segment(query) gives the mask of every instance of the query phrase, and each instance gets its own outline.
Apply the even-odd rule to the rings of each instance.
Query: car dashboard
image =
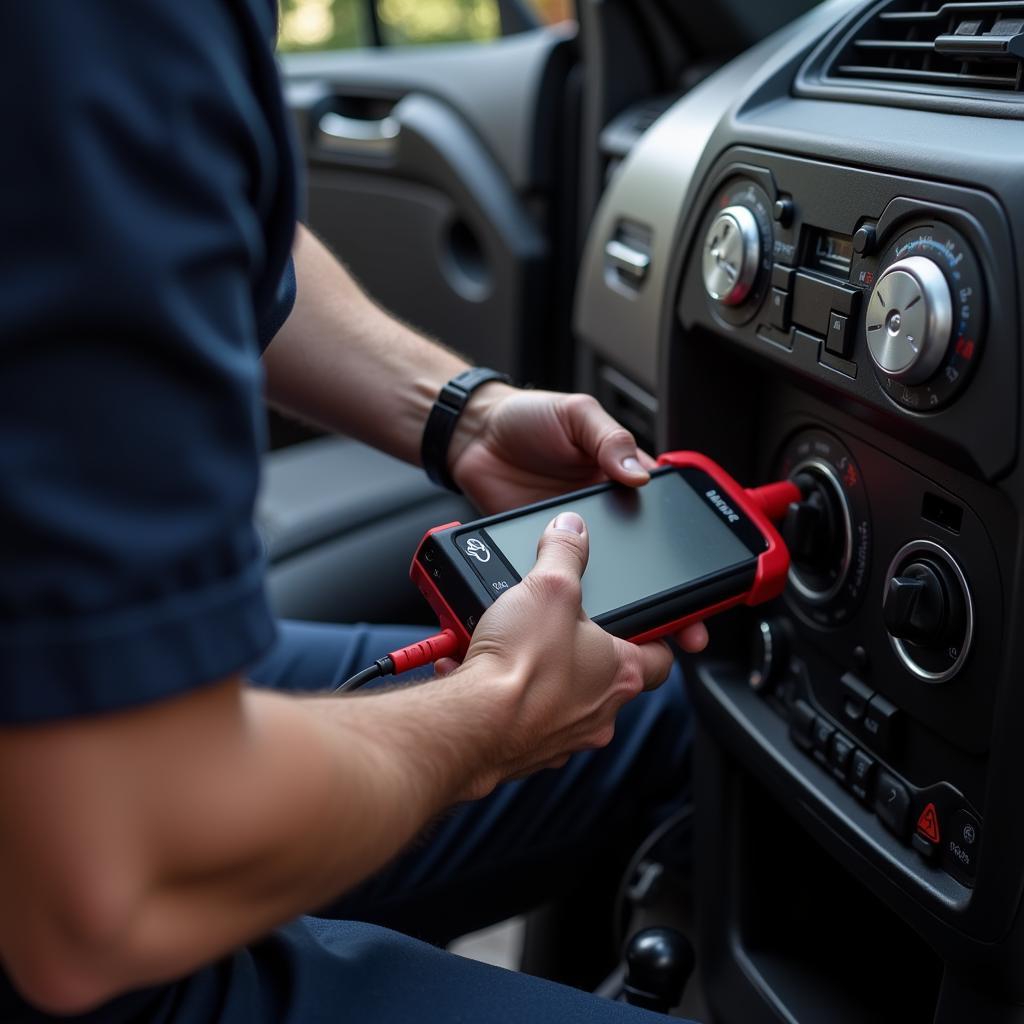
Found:
[[[1024,768],[1022,663],[1020,426],[1024,96],[1021,86],[1024,28],[1018,4],[829,0],[720,69],[667,108],[618,166],[604,191],[586,243],[575,310],[581,382],[620,412],[638,409],[659,449],[700,449],[749,486],[788,476],[804,491],[782,527],[794,558],[786,594],[773,606],[715,622],[711,651],[691,666],[689,684],[700,722],[696,761],[702,979],[712,1011],[721,1021],[1013,1021],[1024,1018],[1024,932],[1018,914],[1024,877],[1024,831],[1017,790]]]

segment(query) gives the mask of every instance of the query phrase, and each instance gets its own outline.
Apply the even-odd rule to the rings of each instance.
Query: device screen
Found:
[[[617,487],[575,499],[559,507],[550,506],[486,526],[486,533],[520,577],[525,576],[535,564],[537,543],[542,531],[560,509],[575,511],[585,519],[590,537],[590,557],[583,581],[583,607],[592,619],[670,590],[684,587],[710,576],[718,576],[747,566],[764,551],[767,543],[746,517],[732,526],[706,492],[714,489],[714,480],[699,471],[670,471],[654,475],[647,486],[637,489]]]

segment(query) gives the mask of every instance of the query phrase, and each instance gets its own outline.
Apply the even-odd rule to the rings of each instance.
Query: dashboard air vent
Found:
[[[879,6],[848,36],[825,70],[828,80],[917,87],[933,92],[1014,95],[1024,98],[1024,2],[942,2],[938,0],[892,0]]]

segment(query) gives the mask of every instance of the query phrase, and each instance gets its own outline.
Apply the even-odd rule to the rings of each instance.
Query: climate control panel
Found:
[[[980,266],[968,242],[956,230],[939,222],[918,225],[902,233],[882,256],[879,273],[868,302],[865,327],[869,352],[879,381],[891,399],[906,409],[928,412],[951,401],[963,390],[982,354],[985,338],[985,288]]]
[[[775,243],[767,193],[755,182],[739,177],[723,192],[718,205],[729,204],[712,218],[703,242],[702,275],[706,295],[716,314],[736,326],[764,314],[768,339],[786,344],[790,330],[820,337],[826,365],[848,372],[853,339],[861,323],[877,379],[889,398],[905,409],[931,412],[953,399],[965,387],[984,346],[985,287],[980,268],[968,242],[955,229],[939,221],[918,224],[900,233],[880,258],[877,271],[860,269],[857,284],[870,288],[865,313],[860,311],[862,293],[848,284],[853,270],[855,250],[865,254],[877,238],[875,226],[867,221],[852,238],[832,230],[808,227],[801,244],[788,248],[791,255],[802,254],[800,267],[771,260]]]
[[[876,423],[899,423],[901,436],[911,431],[940,458],[947,459],[952,444],[985,476],[992,478],[1013,464],[1018,439],[1010,432],[994,437],[988,427],[993,407],[1014,415],[1018,401],[1015,376],[1019,353],[1010,328],[989,314],[989,297],[1012,285],[1001,280],[1013,266],[1003,216],[990,198],[974,191],[749,150],[739,150],[722,158],[709,176],[695,208],[689,257],[684,255],[676,314],[687,344],[735,343],[814,386],[821,385],[868,411]],[[826,470],[819,469],[823,502],[829,493]]]

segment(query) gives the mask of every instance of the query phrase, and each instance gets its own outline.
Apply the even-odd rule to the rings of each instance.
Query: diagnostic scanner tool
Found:
[[[430,530],[419,545],[410,576],[429,602],[446,634],[452,634],[457,657],[465,653],[479,618],[533,568],[539,536],[560,511],[575,511],[585,519],[590,539],[589,561],[582,581],[584,610],[592,620],[614,635],[640,643],[673,633],[685,626],[740,604],[755,605],[778,596],[785,586],[790,556],[774,524],[802,494],[789,480],[746,491],[714,461],[694,452],[673,452],[662,455],[648,485],[636,490],[611,482],[467,524],[452,523]]]

